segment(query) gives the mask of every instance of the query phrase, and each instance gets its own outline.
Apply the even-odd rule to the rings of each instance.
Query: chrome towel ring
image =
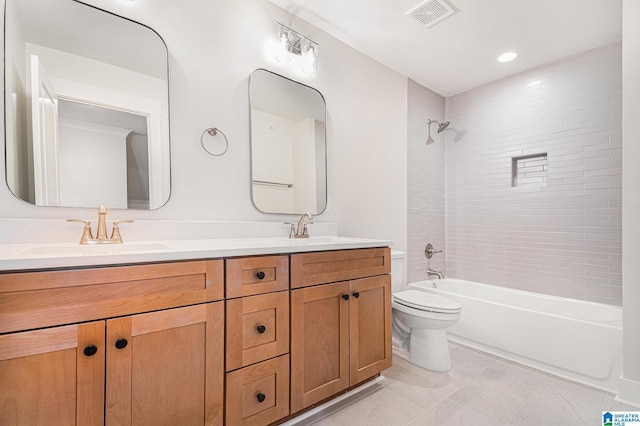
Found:
[[[202,148],[209,154],[213,156],[218,157],[224,155],[227,151],[229,147],[229,143],[227,138],[225,134],[219,129],[214,127],[210,127],[205,129],[202,134],[200,138]],[[204,141],[204,137],[206,133],[213,137],[219,133],[224,137],[225,143],[225,147],[223,151],[219,153],[214,153],[208,150],[205,146]]]

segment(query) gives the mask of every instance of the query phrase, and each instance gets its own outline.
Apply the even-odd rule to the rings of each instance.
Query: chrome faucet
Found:
[[[107,211],[104,205],[101,204],[98,210],[98,216],[97,235],[95,239],[93,236],[90,221],[75,219],[67,219],[68,222],[80,222],[84,223],[83,234],[80,240],[79,244],[83,245],[92,244],[121,244],[123,241],[119,229],[119,223],[132,223],[132,220],[126,220],[114,221],[111,236],[107,238],[107,232],[106,219]]]
[[[428,277],[435,275],[436,276],[440,279],[444,279],[445,278],[443,272],[441,271],[437,271],[430,268],[429,269],[428,267],[427,272]]]
[[[290,225],[290,231],[289,238],[309,238],[308,229],[307,224],[313,224],[312,220],[313,218],[310,213],[304,213],[300,218],[297,223],[291,222],[283,222],[286,224]]]

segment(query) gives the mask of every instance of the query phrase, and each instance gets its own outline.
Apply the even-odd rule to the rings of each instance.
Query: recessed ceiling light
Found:
[[[498,57],[498,61],[501,62],[508,62],[514,60],[518,55],[517,53],[513,52],[506,52],[504,53]]]

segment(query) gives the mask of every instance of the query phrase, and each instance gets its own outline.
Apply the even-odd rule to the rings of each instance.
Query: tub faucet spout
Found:
[[[443,272],[441,271],[437,271],[430,268],[428,268],[427,271],[428,277],[432,276],[433,275],[437,276],[439,279],[443,279],[445,278]]]

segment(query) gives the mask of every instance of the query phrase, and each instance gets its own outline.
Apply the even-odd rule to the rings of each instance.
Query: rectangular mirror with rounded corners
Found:
[[[166,203],[170,195],[169,113],[168,88],[168,53],[164,42],[155,31],[146,26],[75,0],[5,0],[5,151],[7,185],[16,197],[38,206],[96,207],[102,203],[111,208],[130,209],[156,209]]]
[[[325,210],[327,202],[326,143],[326,106],[324,98],[318,90],[263,69],[257,69],[250,76],[251,133],[251,189],[253,205],[261,212],[287,214],[320,214]]]

